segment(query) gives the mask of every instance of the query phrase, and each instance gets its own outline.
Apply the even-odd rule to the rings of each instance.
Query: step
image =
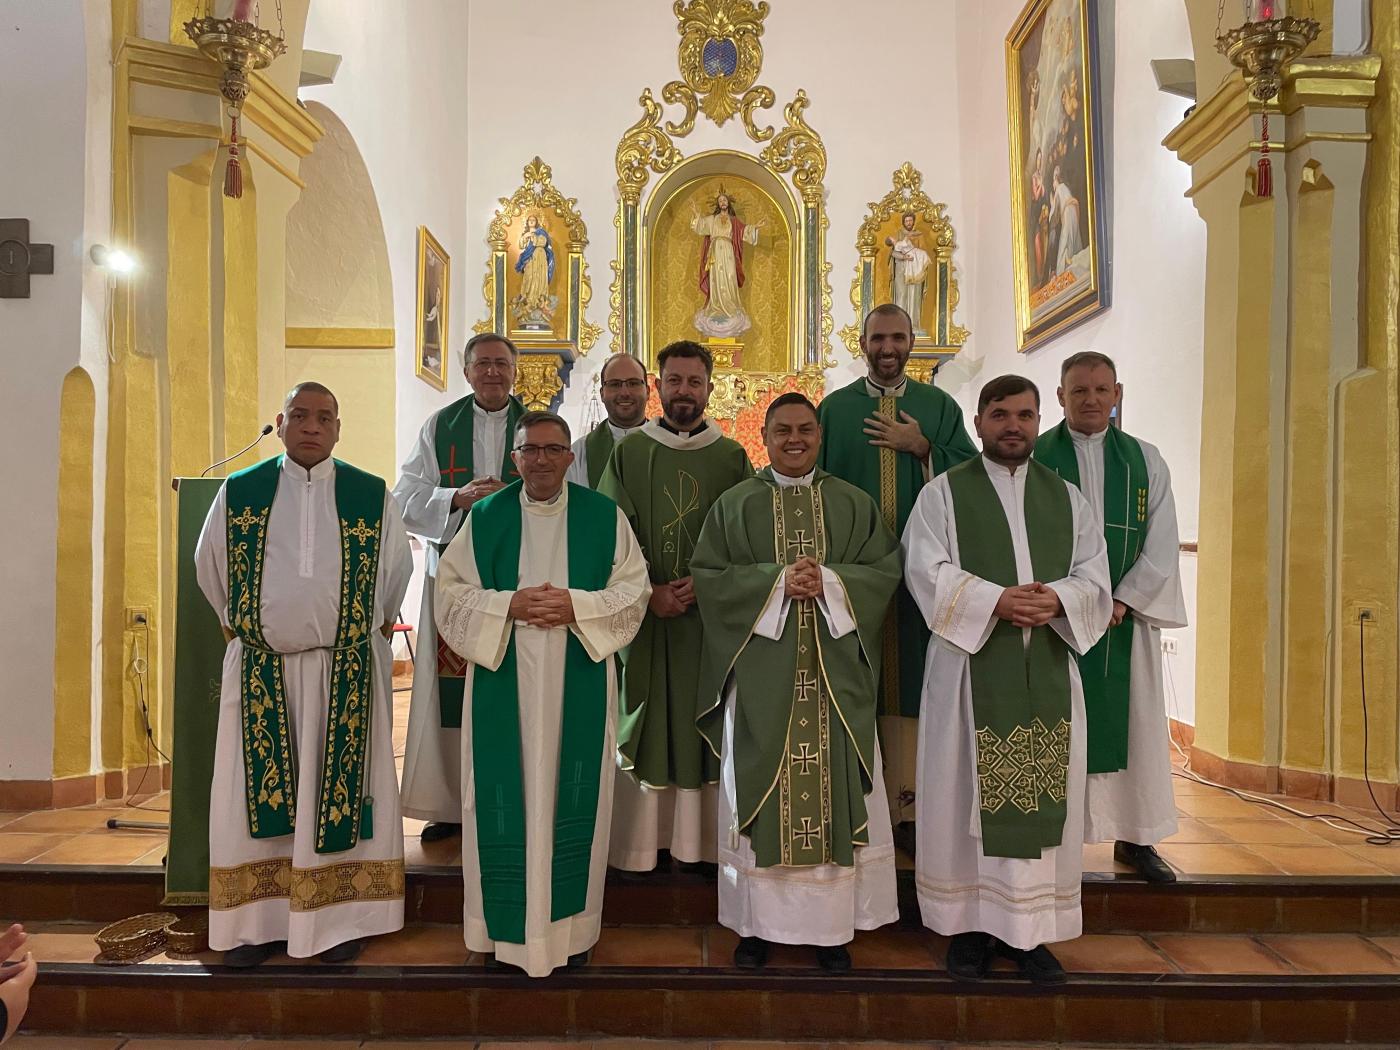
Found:
[[[1139,932],[1259,933],[1310,932],[1400,934],[1400,877],[1187,876],[1170,885],[1156,887],[1136,877],[1088,874],[1083,884],[1084,929],[1088,933]],[[158,908],[163,894],[163,875],[158,868],[38,866],[0,864],[0,915],[30,922],[109,921]],[[702,876],[675,872],[630,879],[609,871],[603,921],[621,925],[708,925],[716,920],[716,885]],[[460,923],[462,888],[460,868],[442,866],[410,868],[407,879],[406,922]],[[900,910],[907,920],[917,918],[912,871],[899,871]]]
[[[855,970],[841,977],[822,974],[808,949],[779,948],[764,971],[740,971],[731,964],[735,935],[718,927],[606,927],[591,965],[536,981],[514,972],[488,970],[464,949],[458,927],[419,925],[373,943],[354,967],[295,964],[284,957],[254,971],[229,971],[213,952],[187,962],[160,957],[136,965],[102,966],[91,962],[95,924],[36,927],[33,950],[43,960],[26,1027],[40,1033],[280,1036],[592,1038],[1046,1041],[1114,1042],[1147,1045],[1190,1043],[1392,1043],[1400,1029],[1400,939],[1329,935],[1254,937],[1239,935],[1093,935],[1057,948],[1072,978],[1055,989],[1026,985],[1002,969],[975,985],[954,982],[941,967],[946,940],[908,923],[858,935],[851,949]]]

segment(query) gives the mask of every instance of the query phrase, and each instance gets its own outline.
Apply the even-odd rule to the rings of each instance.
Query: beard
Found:
[[[698,421],[703,412],[703,408],[696,399],[686,396],[675,396],[663,402],[663,409],[666,416],[675,424],[682,426],[687,426]]]
[[[1031,456],[1034,450],[1034,442],[1024,439],[1008,441],[1004,438],[998,438],[991,443],[989,451],[997,460],[1010,465],[1016,465],[1026,462]]]

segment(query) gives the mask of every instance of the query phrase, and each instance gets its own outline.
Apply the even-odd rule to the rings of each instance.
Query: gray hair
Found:
[[[490,342],[498,342],[506,346],[513,361],[518,358],[518,350],[515,344],[507,337],[494,332],[483,332],[472,336],[467,342],[463,350],[462,363],[464,368],[470,365],[477,347]]]
[[[552,424],[557,426],[565,433],[566,443],[572,443],[571,431],[566,421],[559,415],[553,412],[536,410],[527,412],[521,416],[516,425],[514,436],[516,440],[532,426],[543,424]]]

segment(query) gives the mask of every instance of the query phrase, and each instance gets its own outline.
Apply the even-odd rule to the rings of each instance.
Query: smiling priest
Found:
[[[1015,961],[1024,977],[1040,983],[1062,983],[1066,974],[1044,943],[1079,937],[1086,750],[1084,695],[1076,655],[1086,652],[1100,639],[1112,615],[1109,570],[1102,530],[1080,492],[1031,457],[1039,427],[1039,393],[1033,383],[1019,376],[1002,376],[983,386],[974,423],[984,452],[932,481],[920,494],[904,535],[906,581],[934,637],[928,649],[920,726],[916,885],[923,921],[937,933],[951,935],[946,968],[956,979],[980,979],[998,953]]]
[[[288,394],[276,425],[287,452],[228,477],[206,519],[195,553],[198,584],[220,617],[228,642],[223,668],[211,801],[209,942],[232,968],[256,966],[283,947],[295,959],[320,954],[324,962],[347,963],[359,953],[363,938],[403,927],[404,841],[393,750],[390,630],[413,568],[408,538],[384,481],[330,457],[341,431],[336,398],[325,386],[303,381]]]
[[[439,564],[435,607],[439,634],[466,662],[462,732],[464,931],[467,947],[539,977],[558,967],[583,965],[599,935],[615,770],[617,684],[613,654],[631,642],[642,621],[651,591],[645,560],[626,519],[610,499],[563,480],[572,460],[568,425],[552,412],[527,412],[515,426],[513,459],[522,479],[477,502]]]
[[[901,575],[899,545],[868,494],[816,467],[821,434],[815,406],[799,392],[776,397],[767,410],[762,436],[772,465],[721,495],[708,516],[690,563],[706,637],[699,696],[701,732],[722,762],[719,832],[719,919],[740,935],[735,965],[759,968],[767,959],[769,942],[816,945],[819,966],[834,973],[851,967],[846,947],[856,929],[873,929],[898,919],[892,831],[876,738],[877,673],[881,626]]]

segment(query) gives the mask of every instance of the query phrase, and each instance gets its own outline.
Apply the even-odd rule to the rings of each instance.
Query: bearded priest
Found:
[[[220,617],[228,642],[223,667],[211,800],[209,943],[233,969],[256,966],[284,948],[291,957],[346,964],[358,955],[365,937],[397,931],[404,923],[404,843],[392,733],[392,659],[388,637],[412,572],[411,550],[398,510],[383,480],[330,457],[341,433],[337,399],[328,388],[303,381],[289,392],[276,424],[286,452],[228,477],[213,502],[195,551],[198,584]]]
[[[898,919],[892,831],[876,737],[877,683],[881,626],[901,576],[900,547],[868,494],[816,467],[822,435],[815,406],[799,392],[777,397],[767,409],[762,435],[772,465],[723,494],[710,512],[690,563],[706,637],[700,688],[699,728],[722,763],[719,824],[719,920],[742,937],[735,951],[735,965],[751,968],[765,964],[770,942],[813,945],[822,970],[844,973],[851,965],[846,946],[857,929],[873,929]]]
[[[610,499],[563,480],[572,460],[568,425],[552,412],[527,412],[515,427],[513,458],[521,479],[478,501],[439,563],[435,609],[440,636],[466,663],[462,728],[464,931],[467,947],[540,978],[562,965],[582,966],[599,936],[615,771],[618,680],[612,655],[631,642],[641,624],[651,590],[645,561],[627,520]]]

